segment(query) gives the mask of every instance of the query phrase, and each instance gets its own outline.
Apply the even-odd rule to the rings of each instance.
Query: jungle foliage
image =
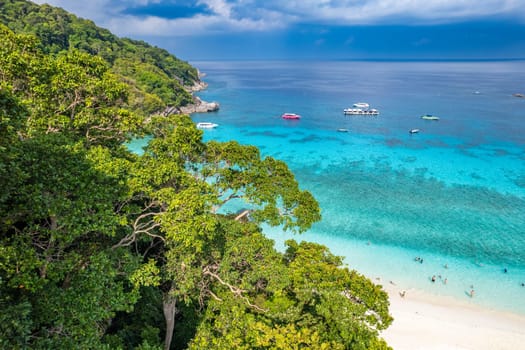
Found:
[[[145,42],[124,38],[117,37],[107,30],[96,26],[92,21],[79,18],[59,8],[46,5],[40,6],[25,0],[0,0],[0,21],[14,32],[20,34],[32,34],[38,38],[39,47],[43,53],[55,55],[73,49],[98,57],[105,61],[112,72],[118,74],[120,80],[131,86],[132,97],[130,103],[135,110],[139,110],[146,114],[157,112],[168,106],[173,107],[183,106],[192,102],[191,94],[185,88],[199,81],[198,71],[188,63],[175,57],[163,49],[152,46]]]
[[[188,115],[154,116],[145,117],[144,110],[137,109],[137,86],[122,78],[132,65],[150,64],[157,69],[175,59],[150,56],[141,63],[132,59],[124,49],[107,51],[107,57],[99,54],[105,48],[124,45],[107,32],[94,30],[101,37],[82,48],[72,37],[89,34],[92,27],[69,33],[70,27],[90,24],[45,5],[33,14],[35,5],[21,1],[2,1],[2,21],[15,23],[10,16],[26,11],[25,16],[45,28],[45,16],[56,15],[47,37],[42,31],[17,33],[0,23],[0,227],[0,348],[18,349],[389,349],[379,334],[392,323],[386,292],[361,275],[343,266],[341,259],[316,243],[288,241],[285,253],[276,251],[272,242],[262,234],[260,225],[265,223],[301,234],[320,218],[320,208],[311,194],[301,188],[284,162],[261,155],[257,148],[232,142],[203,142],[202,135]],[[124,144],[132,138],[148,134],[153,137],[142,154],[133,154]],[[250,213],[247,220],[239,219],[231,202],[243,203]],[[100,47],[97,52],[90,51],[96,41]]]

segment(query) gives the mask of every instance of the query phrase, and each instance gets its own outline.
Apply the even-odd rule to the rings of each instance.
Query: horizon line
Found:
[[[521,61],[525,61],[525,57],[505,58],[319,58],[305,57],[303,58],[291,57],[289,58],[216,58],[184,59],[189,62],[224,61],[352,61],[357,62],[361,61],[366,62],[500,62]]]

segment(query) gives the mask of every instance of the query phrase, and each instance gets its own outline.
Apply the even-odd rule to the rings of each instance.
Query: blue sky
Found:
[[[190,61],[224,59],[493,59],[525,58],[525,0],[278,0],[74,0],[33,0],[37,3],[46,3],[63,8],[81,17],[89,19],[118,35],[143,40],[168,50],[180,58]]]

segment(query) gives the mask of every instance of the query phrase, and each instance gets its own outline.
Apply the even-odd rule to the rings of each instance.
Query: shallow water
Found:
[[[221,109],[217,113],[192,115],[195,122],[210,121],[220,124],[219,128],[205,131],[205,140],[233,140],[258,146],[264,155],[284,160],[294,172],[302,188],[311,191],[321,204],[323,219],[308,232],[294,239],[307,239],[327,245],[335,254],[344,256],[347,265],[369,275],[409,287],[469,300],[468,292],[473,286],[476,291],[475,302],[485,306],[525,313],[525,243],[525,99],[514,97],[512,93],[525,92],[525,62],[270,62],[240,61],[236,62],[193,62],[206,76],[210,88],[198,94],[206,101],[220,101]],[[344,116],[341,111],[356,102],[366,102],[381,111],[378,117]],[[275,228],[266,228],[265,232],[281,247],[285,239],[293,237]],[[282,120],[280,116],[284,111],[302,114],[301,121]],[[440,117],[439,122],[419,119],[422,114],[433,114]],[[408,131],[414,128],[422,129],[420,133],[411,135]],[[337,132],[337,128],[348,128],[348,133]],[[415,262],[415,257],[422,257],[425,263]],[[435,283],[429,279],[434,275],[438,277]]]

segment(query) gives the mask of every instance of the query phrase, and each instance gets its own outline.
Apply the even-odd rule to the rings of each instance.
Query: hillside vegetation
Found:
[[[0,349],[389,349],[379,334],[392,323],[387,293],[360,274],[342,265],[342,260],[317,243],[288,241],[285,253],[276,251],[272,241],[263,235],[260,227],[263,223],[301,234],[321,218],[318,203],[309,192],[302,190],[285,163],[270,157],[262,157],[257,148],[232,142],[206,142],[188,115],[146,116],[136,96],[153,96],[166,105],[165,95],[142,90],[137,73],[129,66],[142,64],[160,77],[175,81],[167,72],[180,63],[163,51],[119,39],[60,10],[19,1],[2,2],[2,20],[15,26],[15,16],[27,9],[24,16],[45,28],[47,16],[55,15],[47,35],[41,30],[21,30],[31,25],[18,23],[17,32],[0,23],[0,218]],[[146,134],[153,137],[142,155],[133,154],[123,145],[133,137]],[[86,47],[72,39],[86,34],[81,31],[69,31],[75,24],[101,36]],[[241,202],[250,213],[242,218],[224,210],[231,201]],[[139,61],[130,52],[139,47],[152,54]],[[107,57],[97,53],[110,47]],[[90,52],[96,41],[100,50]],[[154,52],[163,53],[156,63]]]
[[[32,34],[39,39],[40,47],[44,53],[53,55],[72,49],[102,58],[114,73],[118,74],[119,78],[131,86],[131,97],[130,104],[136,109],[148,114],[163,110],[167,106],[183,106],[192,102],[192,98],[185,88],[199,82],[198,71],[186,62],[179,60],[165,50],[150,45],[145,42],[123,38],[119,38],[105,29],[99,28],[91,21],[79,18],[61,9],[47,5],[37,5],[28,1],[20,0],[0,0],[0,21],[16,33],[23,34]]]

